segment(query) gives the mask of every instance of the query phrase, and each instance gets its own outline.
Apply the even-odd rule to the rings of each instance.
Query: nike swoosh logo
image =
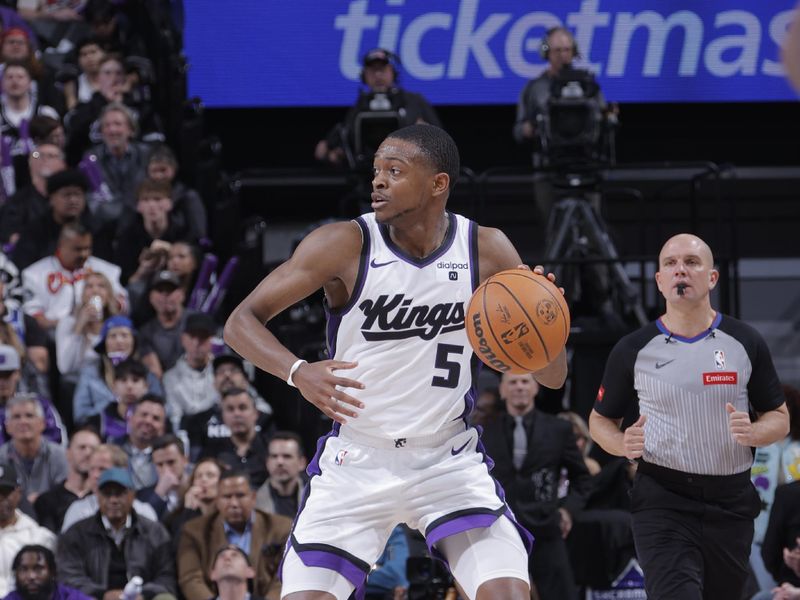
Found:
[[[656,369],[660,369],[665,366],[673,362],[674,362],[675,359],[671,359],[671,360],[663,362],[662,363],[656,362],[655,367]]]
[[[377,263],[375,259],[372,259],[371,263],[370,261],[370,266],[374,268],[378,268],[397,262],[397,260],[392,260],[387,262],[381,263]]]
[[[453,448],[451,449],[451,453],[453,456],[457,455],[463,451],[470,443],[471,441],[471,437],[466,443],[457,449]]]

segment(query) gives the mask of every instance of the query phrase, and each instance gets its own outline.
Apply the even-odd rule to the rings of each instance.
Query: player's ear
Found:
[[[446,192],[449,188],[450,180],[448,173],[438,173],[433,177],[432,184],[433,189],[432,190],[434,197]]]

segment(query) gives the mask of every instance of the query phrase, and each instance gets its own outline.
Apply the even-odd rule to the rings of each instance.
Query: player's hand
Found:
[[[560,507],[559,509],[560,517],[560,532],[563,539],[566,539],[572,529],[573,523],[572,517],[567,509]]]
[[[743,446],[749,447],[753,445],[752,434],[753,436],[753,425],[747,412],[739,411],[730,403],[727,403],[725,408],[728,414],[730,431],[735,441],[739,444]]]
[[[293,381],[304,397],[330,418],[342,424],[347,423],[345,416],[355,418],[359,415],[353,408],[364,409],[364,404],[338,388],[347,388],[364,389],[365,385],[355,380],[338,376],[333,372],[342,369],[351,369],[357,366],[357,362],[349,362],[334,360],[325,360],[312,363],[304,363],[294,372]]]
[[[773,588],[772,592],[773,596],[772,595],[773,600],[800,600],[800,589],[788,583],[783,583],[781,586]]]
[[[645,445],[645,432],[644,427],[646,420],[646,416],[642,414],[636,422],[625,430],[623,437],[625,456],[629,459],[635,459],[642,456]]]
[[[538,275],[545,276],[550,282],[555,283],[556,281],[556,276],[551,272],[545,275],[545,271],[543,265],[537,265],[532,269],[527,265],[518,265],[518,268],[529,270],[533,272]],[[563,295],[565,292],[563,287],[559,287],[559,289]]]

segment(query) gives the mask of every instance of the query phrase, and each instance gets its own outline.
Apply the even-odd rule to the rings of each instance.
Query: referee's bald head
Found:
[[[692,254],[697,256],[701,259],[703,263],[709,267],[713,267],[714,263],[713,253],[707,243],[697,236],[687,233],[681,233],[670,238],[663,246],[659,255],[659,269],[664,263],[664,258],[672,256],[684,256],[688,254]]]

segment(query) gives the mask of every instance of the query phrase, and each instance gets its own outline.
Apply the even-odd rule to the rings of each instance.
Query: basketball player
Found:
[[[435,126],[418,124],[395,131],[380,146],[374,158],[372,212],[349,222],[324,225],[307,236],[289,260],[271,273],[232,313],[225,327],[225,341],[254,364],[296,386],[304,397],[336,422],[331,433],[321,439],[308,471],[311,479],[283,560],[283,597],[292,600],[344,600],[361,585],[396,524],[403,522],[423,533],[432,552],[446,559],[466,599],[529,599],[526,547],[530,549],[531,535],[518,526],[491,476],[477,431],[464,424],[474,402],[473,376],[476,363],[464,330],[465,305],[479,282],[501,270],[518,267],[522,259],[502,232],[482,227],[446,210],[446,202],[459,171],[458,150],[449,135]],[[299,360],[264,327],[265,321],[323,286],[329,311],[328,342],[332,359],[313,363]],[[559,388],[567,375],[564,353],[533,376],[544,386]]]
[[[644,572],[647,597],[652,600],[680,598],[713,600],[740,597],[746,579],[755,518],[760,511],[760,499],[750,480],[753,447],[765,446],[784,438],[789,430],[788,411],[768,349],[762,337],[748,325],[713,310],[709,297],[719,278],[709,246],[695,235],[679,234],[668,240],[660,252],[656,282],[666,301],[666,312],[660,319],[621,339],[609,356],[602,382],[590,419],[591,437],[610,454],[639,460],[631,497],[632,524],[638,559]],[[623,432],[618,427],[630,410],[641,416]],[[751,421],[749,410],[758,416]]]

